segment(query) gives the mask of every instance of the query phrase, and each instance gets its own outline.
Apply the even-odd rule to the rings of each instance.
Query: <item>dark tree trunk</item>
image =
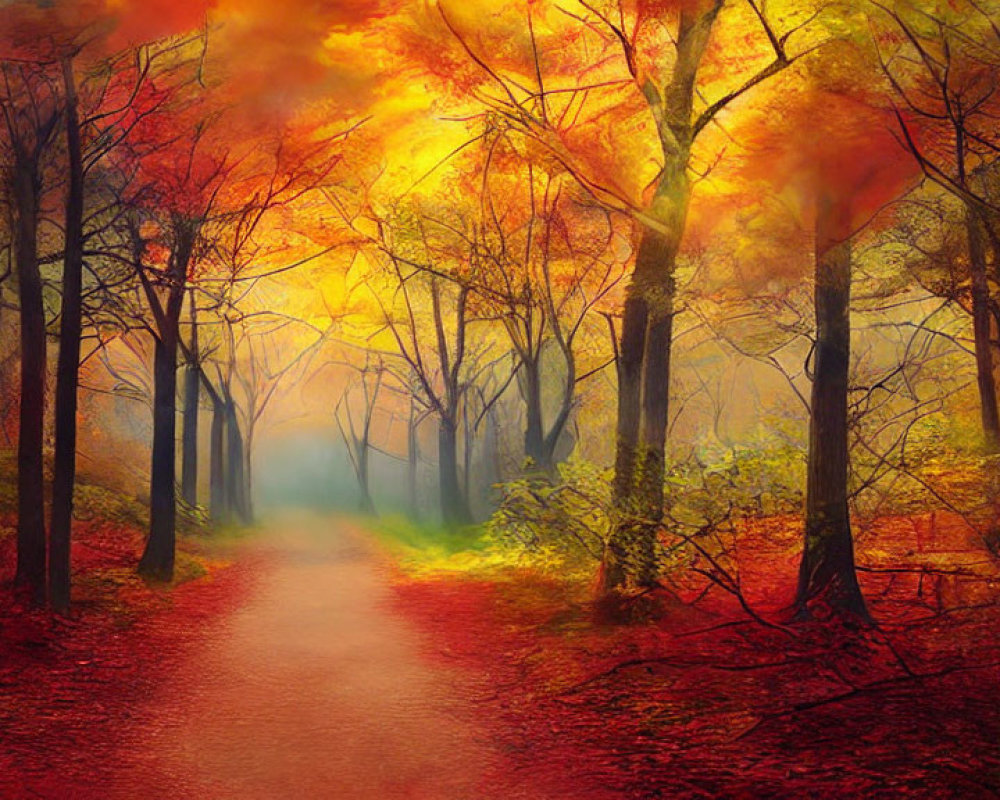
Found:
[[[557,462],[557,449],[572,411],[575,391],[575,365],[570,347],[560,340],[566,363],[567,373],[563,387],[560,406],[549,426],[545,425],[543,405],[540,354],[532,360],[526,360],[520,365],[523,376],[520,384],[526,412],[524,443],[525,456],[529,459],[536,474],[545,476],[553,480],[558,477]]]
[[[646,95],[659,132],[663,164],[648,213],[651,224],[642,230],[634,272],[625,304],[618,364],[619,396],[614,495],[621,516],[604,558],[599,590],[610,597],[628,582],[645,585],[656,571],[656,538],[662,513],[665,460],[675,263],[685,228],[691,188],[688,176],[690,149],[699,129],[692,123],[698,71],[711,38],[712,27],[723,5],[722,1],[684,6],[679,15],[674,45],[675,57],[668,83]],[[622,559],[635,559],[630,566]]]
[[[200,390],[200,365],[198,361],[198,338],[197,317],[194,293],[192,289],[189,294],[191,331],[187,365],[185,370],[182,430],[182,464],[181,491],[183,500],[192,507],[197,505],[198,451],[198,433]]]
[[[635,554],[638,560],[636,579],[641,586],[651,586],[656,580],[659,562],[658,539],[659,523],[663,514],[666,453],[666,434],[668,410],[670,353],[672,338],[672,280],[670,290],[662,300],[663,306],[651,311],[647,328],[643,399],[643,432],[641,453],[637,469],[637,504],[642,522],[636,528]]]
[[[62,64],[66,97],[66,137],[69,173],[65,215],[65,242],[62,287],[62,298],[55,400],[55,443],[49,563],[48,567],[50,602],[55,610],[66,611],[70,604],[70,549],[76,457],[78,384],[82,326],[81,302],[82,298],[84,177],[82,158],[82,149],[72,62],[66,59]]]
[[[226,411],[224,403],[213,398],[210,434],[210,514],[213,521],[221,523],[227,521],[229,514],[229,504],[226,481],[225,452]]]
[[[44,603],[46,591],[46,550],[44,514],[43,437],[46,366],[46,337],[42,285],[37,257],[37,225],[39,182],[37,164],[22,153],[16,160],[13,169],[13,190],[16,218],[15,255],[19,287],[21,364],[18,447],[18,503],[16,584],[27,589],[33,602]]]
[[[150,527],[145,549],[138,566],[139,574],[149,578],[166,581],[172,580],[175,557],[176,521],[176,438],[178,349],[180,345],[179,326],[190,259],[197,231],[190,223],[179,223],[175,231],[177,238],[170,258],[166,302],[162,304],[138,260],[137,265],[158,329],[154,353],[154,396],[152,462],[150,486]]]
[[[462,445],[463,461],[461,477],[464,500],[471,513],[472,507],[473,462],[474,450],[474,443],[472,433],[469,409],[467,407],[463,417],[463,426]]]
[[[558,341],[563,357],[566,371],[562,391],[560,406],[545,435],[544,441],[543,459],[548,473],[554,479],[558,477],[559,449],[563,441],[567,426],[571,418],[575,402],[577,381],[575,355],[572,348],[572,343],[559,336]],[[568,451],[572,452],[573,446]]]
[[[625,305],[618,366],[619,390],[616,464],[613,491],[620,519],[604,557],[598,593],[605,594],[620,590],[630,581],[639,586],[648,586],[655,580],[658,561],[657,547],[659,523],[663,510],[663,491],[670,378],[669,374],[674,294],[673,270],[682,227],[681,219],[674,240],[648,230],[643,233],[637,256],[635,275]]]
[[[837,240],[848,225],[837,225],[837,213],[829,201],[823,200],[819,206],[816,225],[815,296],[816,338],[811,405],[804,549],[800,568],[796,605],[798,618],[810,618],[819,612],[867,618],[867,610],[857,581],[848,506],[848,436],[847,411],[850,358],[850,310],[851,250],[849,240]]]
[[[153,579],[167,581],[172,580],[175,555],[176,495],[175,479],[176,473],[176,384],[178,337],[177,318],[167,313],[155,342],[154,365],[154,396],[152,462],[150,492],[150,528],[145,550],[139,564],[139,573]]]
[[[521,365],[522,375],[522,389],[524,398],[526,419],[525,421],[524,446],[525,457],[530,461],[530,470],[540,472],[548,472],[550,459],[546,458],[542,409],[540,366],[538,356],[533,359],[525,359]]]
[[[370,448],[367,440],[363,440],[357,443],[357,455],[358,479],[361,498],[360,505],[362,513],[373,516],[377,513],[370,490],[369,470],[370,458]]]
[[[663,491],[670,378],[669,372],[674,307],[674,266],[681,233],[680,228],[673,239],[648,230],[644,232],[637,256],[636,271],[636,286],[644,298],[646,328],[643,336],[640,448],[635,467],[635,508],[642,518],[651,523],[659,523],[663,508]]]
[[[656,308],[651,307],[647,328],[643,394],[642,449],[637,471],[637,497],[639,509],[643,519],[658,523],[663,513],[663,493],[665,465],[666,434],[668,411],[670,352],[672,340],[673,302],[673,280],[664,289]]]
[[[181,484],[183,500],[190,506],[197,506],[198,423],[200,392],[199,367],[195,364],[188,364],[185,369],[184,386],[184,400],[182,426],[182,473]]]
[[[987,276],[986,247],[984,236],[983,223],[974,209],[966,209],[966,216],[971,284],[974,341],[982,425],[985,444],[989,452],[997,452],[1000,448],[1000,420],[995,382],[993,374],[990,309],[990,293]]]
[[[634,498],[636,464],[638,455],[642,405],[642,381],[648,311],[647,303],[634,282],[629,286],[629,295],[624,304],[622,329],[618,365],[618,397],[615,468],[613,489],[615,503],[624,513],[630,513]]]
[[[483,438],[482,453],[481,461],[483,470],[483,491],[481,499],[485,507],[492,513],[496,507],[496,492],[495,488],[502,480],[499,468],[499,429],[497,419],[497,408],[494,404],[487,413],[486,426]]]
[[[457,427],[454,420],[442,418],[439,422],[439,475],[442,515],[445,525],[466,525],[472,523],[472,516],[461,489],[458,472]]]
[[[417,479],[419,455],[419,443],[417,417],[415,411],[411,403],[407,434],[407,483],[409,508],[411,516],[415,519],[419,518],[420,510],[418,498],[418,490]]]
[[[240,430],[235,407],[232,401],[228,401],[226,407],[227,451],[226,467],[226,493],[229,500],[231,513],[242,523],[249,524],[250,520],[248,511],[244,468],[245,458],[243,438]]]

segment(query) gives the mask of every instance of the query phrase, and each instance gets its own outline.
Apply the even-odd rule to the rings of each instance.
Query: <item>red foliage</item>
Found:
[[[204,26],[207,14],[215,4],[210,0],[121,0],[113,4],[113,10],[109,15],[113,29],[108,44],[109,50],[138,45],[160,38],[186,33]]]
[[[141,541],[138,533],[101,523],[85,523],[74,530],[75,606],[72,618],[61,618],[20,606],[7,588],[0,596],[0,797],[104,798],[109,777],[122,767],[117,757],[119,740],[135,711],[135,705],[180,664],[186,652],[211,631],[211,623],[226,613],[245,591],[250,575],[245,565],[220,568],[208,578],[194,580],[168,590],[151,588],[131,578]],[[0,538],[0,567],[5,575],[13,574],[14,536]]]
[[[995,597],[1000,570],[959,520],[929,514],[918,518],[889,518],[865,527],[860,538],[863,586],[880,629],[766,626],[742,616],[730,595],[713,592],[695,603],[685,592],[660,598],[667,611],[661,622],[628,626],[595,625],[581,587],[523,572],[493,581],[449,577],[396,580],[394,607],[426,631],[424,657],[441,665],[444,675],[463,671],[454,687],[502,757],[488,763],[480,795],[487,798],[902,797],[964,798],[993,795],[1000,784],[1000,718],[995,707],[1000,685],[1000,652],[994,636],[1000,613]],[[94,578],[132,569],[139,535],[104,525],[83,525],[75,540],[79,615],[59,621],[12,605],[8,598],[0,607],[0,796],[103,798],[137,760],[156,757],[135,734],[135,714],[155,713],[155,704],[138,702],[185,673],[195,647],[218,634],[225,614],[246,595],[253,561],[162,592],[128,580],[113,590],[95,590]],[[760,520],[741,534],[739,561],[752,605],[772,613],[788,599],[794,579],[791,557],[801,532],[787,520]],[[187,796],[182,775],[175,786],[145,786],[157,796]],[[0,538],[0,566],[10,567],[12,541]]]
[[[538,788],[538,797],[614,798],[901,797],[956,798],[993,796],[1000,786],[1000,717],[995,706],[1000,686],[1000,651],[993,635],[1000,616],[990,578],[957,578],[904,561],[861,573],[863,586],[880,629],[770,628],[732,614],[732,603],[708,599],[691,607],[664,597],[668,610],[662,623],[620,627],[595,625],[582,598],[560,583],[528,575],[497,582],[448,579],[398,581],[399,608],[420,623],[452,669],[457,663],[482,676],[482,719],[492,720],[494,737],[510,759],[485,794],[501,798],[512,774]],[[754,599],[775,609],[790,596],[794,574],[782,561],[793,540],[769,542],[760,529],[759,549],[745,547],[753,582],[764,587]],[[879,522],[879,534],[891,534],[902,551],[926,534],[926,519]],[[966,538],[957,525],[949,527],[948,536]]]
[[[796,84],[785,84],[770,99],[759,114],[749,113],[738,119],[736,135],[748,151],[737,171],[745,178],[762,181],[785,193],[808,217],[819,197],[826,196],[837,210],[837,237],[847,237],[870,222],[873,216],[920,181],[920,167],[903,145],[891,90],[877,80],[878,70],[865,52],[847,42],[830,43],[821,62],[806,61]]]

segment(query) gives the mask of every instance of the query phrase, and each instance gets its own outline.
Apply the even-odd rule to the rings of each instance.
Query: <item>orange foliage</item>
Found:
[[[810,214],[818,197],[824,194],[834,200],[840,211],[839,235],[846,237],[869,222],[880,210],[914,185],[919,176],[918,166],[900,143],[896,119],[890,101],[880,85],[872,86],[871,70],[864,70],[860,54],[846,45],[833,45],[840,51],[832,61],[830,53],[815,67],[817,74],[804,73],[803,79],[785,87],[761,113],[742,116],[738,135],[749,151],[739,166],[743,178],[764,182],[791,198],[801,213]]]

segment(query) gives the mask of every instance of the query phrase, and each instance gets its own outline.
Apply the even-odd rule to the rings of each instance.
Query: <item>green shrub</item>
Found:
[[[148,516],[147,508],[136,499],[94,484],[81,483],[76,486],[74,497],[74,516],[78,519],[88,521],[98,519],[135,528],[141,528],[145,526]]]
[[[499,507],[487,523],[486,530],[490,541],[501,548],[521,552],[530,560],[545,563],[569,561],[576,564],[592,562],[601,558],[614,526],[611,492],[611,471],[579,458],[574,457],[559,466],[558,481],[552,482],[540,476],[528,476],[501,485],[502,499]]]
[[[698,545],[721,551],[721,545],[702,544],[723,531],[734,532],[730,522],[736,516],[767,516],[801,508],[805,466],[801,451],[791,445],[771,440],[754,447],[724,448],[720,446],[695,448],[686,459],[672,461],[666,470],[664,490],[665,512],[661,572],[666,572],[690,562],[692,538],[703,540]],[[488,537],[499,547],[523,553],[525,558],[540,563],[557,563],[567,566],[582,566],[600,561],[620,519],[612,499],[612,472],[575,456],[560,466],[557,480],[551,482],[542,477],[528,476],[501,485],[502,503],[487,524]]]

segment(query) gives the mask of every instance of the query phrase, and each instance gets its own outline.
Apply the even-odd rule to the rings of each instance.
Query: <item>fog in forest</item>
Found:
[[[1000,616],[1000,0],[0,0],[0,796],[65,796],[79,778],[116,787],[79,797],[143,797],[164,784],[179,797],[666,797],[979,797],[1000,792],[997,628]]]

